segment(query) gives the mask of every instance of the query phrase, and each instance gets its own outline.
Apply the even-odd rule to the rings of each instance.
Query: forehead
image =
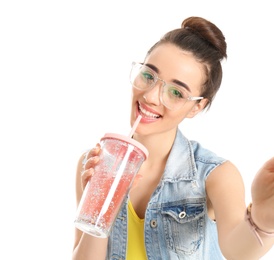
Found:
[[[199,91],[205,80],[205,74],[204,65],[196,60],[192,53],[187,52],[172,44],[161,44],[154,49],[145,59],[145,63],[154,65],[158,70],[159,77],[160,77],[166,81],[171,81],[175,79],[183,82],[187,84],[193,92]]]

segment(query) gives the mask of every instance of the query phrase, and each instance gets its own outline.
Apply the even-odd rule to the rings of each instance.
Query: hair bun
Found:
[[[204,18],[192,16],[186,19],[182,22],[181,28],[188,30],[195,34],[199,37],[205,40],[212,45],[215,49],[219,51],[220,55],[220,60],[224,58],[227,58],[227,54],[226,52],[227,48],[225,40],[225,38],[222,32],[216,25],[205,19]]]

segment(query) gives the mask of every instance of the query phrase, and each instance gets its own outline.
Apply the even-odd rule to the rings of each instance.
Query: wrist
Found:
[[[274,233],[273,230],[269,231],[264,230],[256,224],[256,223],[252,217],[252,203],[250,203],[246,210],[245,217],[245,219],[249,225],[251,230],[252,230],[257,239],[261,245],[262,246],[263,246],[263,242],[261,236],[270,237],[274,237]]]
[[[274,231],[273,225],[271,225],[273,222],[273,220],[270,221],[269,219],[262,209],[263,206],[252,203],[251,202],[248,206],[247,211],[249,209],[252,220],[258,228],[258,229],[263,231],[267,233],[273,233]]]

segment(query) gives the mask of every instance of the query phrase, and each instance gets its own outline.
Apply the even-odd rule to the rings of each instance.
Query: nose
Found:
[[[145,92],[143,96],[147,103],[150,104],[157,106],[159,106],[161,103],[160,95],[162,86],[165,83],[160,80],[158,80],[153,87]]]

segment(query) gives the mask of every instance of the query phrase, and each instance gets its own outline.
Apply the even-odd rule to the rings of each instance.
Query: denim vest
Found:
[[[145,217],[145,246],[148,260],[173,260],[177,259],[198,260],[218,260],[225,259],[222,255],[218,242],[216,223],[210,219],[207,214],[205,183],[206,179],[210,172],[226,160],[219,157],[210,151],[205,149],[198,143],[194,141],[189,141],[178,129],[173,146],[166,164],[163,176],[157,187],[151,197],[146,210]],[[107,259],[114,260],[126,260],[127,234],[127,199],[121,209],[117,217],[109,238],[108,246]]]

